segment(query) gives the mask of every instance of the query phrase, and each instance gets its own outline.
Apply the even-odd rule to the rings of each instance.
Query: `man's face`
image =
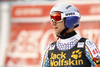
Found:
[[[64,20],[60,19],[61,15],[61,12],[56,12],[52,14],[51,17],[51,24],[53,25],[54,29],[56,35],[60,35],[60,33],[63,32],[61,31],[65,29],[64,22]],[[53,18],[52,19],[52,17],[53,17]],[[60,21],[60,22],[59,23],[59,21]]]

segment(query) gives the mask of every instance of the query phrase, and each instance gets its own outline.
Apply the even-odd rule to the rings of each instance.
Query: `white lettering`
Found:
[[[39,40],[42,35],[43,31],[40,30],[36,31],[28,31],[22,30],[18,35],[17,39],[15,40],[17,41],[12,42],[11,46],[12,44],[12,46],[10,50],[12,53],[12,48],[13,50],[13,54],[9,53],[12,54],[10,56],[14,57],[27,58],[27,57],[31,58],[29,57],[33,58],[37,58],[40,56],[38,55],[39,51],[38,48],[39,44]]]
[[[92,6],[90,9],[90,13],[93,14],[99,13],[100,15],[100,5],[96,6]]]
[[[43,9],[39,8],[17,8],[15,11],[15,15],[18,16],[27,16],[30,15],[28,16],[37,15],[42,15],[43,13]]]

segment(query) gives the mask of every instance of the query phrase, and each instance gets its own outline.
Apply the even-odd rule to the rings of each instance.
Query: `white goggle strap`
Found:
[[[76,16],[80,18],[81,16],[79,12],[63,12],[65,13],[61,13],[61,17],[62,19],[66,17]]]
[[[51,19],[51,24],[52,22],[59,23],[63,21],[63,19],[60,21],[55,22],[55,20],[53,19]]]

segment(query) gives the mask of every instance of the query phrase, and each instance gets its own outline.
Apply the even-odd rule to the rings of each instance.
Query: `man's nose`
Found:
[[[55,19],[54,21],[52,18],[51,23],[52,25],[56,25]]]
[[[58,23],[54,22],[51,22],[52,25],[56,25]]]

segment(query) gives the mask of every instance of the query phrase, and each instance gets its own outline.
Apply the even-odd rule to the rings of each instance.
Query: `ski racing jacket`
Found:
[[[100,64],[100,61],[96,60],[99,59],[100,59],[100,55],[99,50],[96,44],[90,40],[85,38],[83,38],[79,36],[73,32],[74,34],[69,37],[67,37],[63,39],[60,38],[56,41],[52,43],[46,47],[42,54],[41,59],[40,67],[91,67],[92,64],[93,66],[94,67],[98,64]]]

